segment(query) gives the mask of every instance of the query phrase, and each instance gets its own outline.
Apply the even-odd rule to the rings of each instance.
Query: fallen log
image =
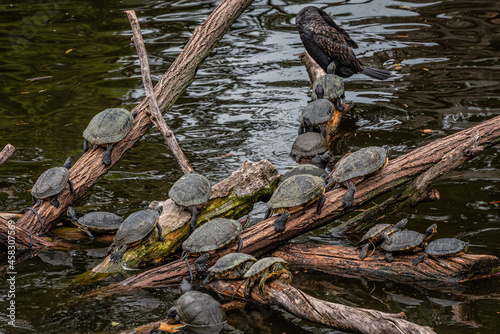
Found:
[[[0,152],[0,165],[1,165],[7,161],[14,152],[15,151],[15,147],[13,145],[9,144],[7,144]]]

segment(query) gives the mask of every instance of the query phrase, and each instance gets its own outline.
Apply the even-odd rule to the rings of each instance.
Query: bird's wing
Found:
[[[335,59],[345,66],[355,68],[358,72],[362,70],[362,65],[357,59],[352,49],[342,38],[338,39],[339,35],[337,31],[336,33],[332,34],[315,34],[314,38],[316,43],[330,59]]]
[[[358,46],[356,42],[352,40],[347,32],[342,28],[336,24],[333,20],[327,13],[322,10],[319,10],[319,13],[323,19],[328,25],[334,29],[344,38],[345,42],[348,45],[352,48],[358,48]]]

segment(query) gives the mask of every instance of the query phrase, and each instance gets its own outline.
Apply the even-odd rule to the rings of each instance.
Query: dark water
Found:
[[[207,175],[214,184],[225,178],[246,160],[269,159],[281,172],[296,164],[288,154],[297,132],[299,110],[307,104],[308,75],[295,54],[304,51],[294,25],[297,12],[306,5],[314,4],[327,10],[360,46],[355,52],[367,66],[394,69],[392,79],[380,83],[358,75],[346,80],[347,97],[358,111],[346,116],[341,127],[342,138],[331,147],[336,160],[346,152],[370,145],[389,145],[394,158],[427,143],[496,116],[500,114],[499,85],[500,6],[497,0],[401,1],[350,1],[334,3],[278,1],[256,1],[237,21],[200,68],[191,87],[164,116],[195,169]],[[29,190],[43,170],[62,164],[69,155],[76,161],[81,152],[82,132],[94,114],[108,107],[132,108],[145,97],[136,52],[130,41],[131,31],[124,10],[134,8],[140,20],[154,81],[160,77],[180,52],[194,30],[217,5],[217,1],[86,1],[20,1],[0,4],[0,149],[9,142],[17,148],[15,155],[0,168],[0,211],[21,209],[30,203]],[[0,329],[8,333],[111,333],[162,319],[178,295],[176,290],[148,290],[82,304],[70,304],[69,299],[97,287],[72,285],[72,279],[99,263],[106,251],[106,244],[79,241],[68,251],[46,251],[16,266],[16,330],[7,324],[7,281],[0,280],[2,306]],[[319,273],[297,271],[292,284],[321,299],[390,312],[405,312],[411,321],[433,327],[437,333],[495,333],[500,325],[500,283],[498,277],[458,286],[431,288],[339,278]],[[442,200],[423,204],[393,217],[394,222],[407,216],[413,229],[423,230],[433,222],[439,225],[439,237],[458,237],[471,243],[470,253],[500,255],[500,148],[492,147],[462,167],[434,182]],[[152,130],[75,205],[79,212],[106,210],[126,215],[154,200],[166,198],[169,188],[181,174],[159,135]],[[277,309],[270,317],[256,311],[230,314],[232,324],[247,333],[341,333],[294,317]],[[331,234],[334,224],[297,239],[306,242],[352,245],[348,239]],[[263,216],[264,205],[255,206],[254,220]],[[53,78],[30,81],[26,79],[45,76]]]

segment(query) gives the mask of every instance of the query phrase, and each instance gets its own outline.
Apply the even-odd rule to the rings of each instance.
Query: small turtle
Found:
[[[299,135],[306,132],[306,127],[305,120],[311,123],[310,126],[312,126],[315,132],[326,135],[325,124],[334,116],[335,107],[332,102],[326,99],[320,98],[309,103],[303,110],[301,116],[297,119],[300,123],[298,133]],[[322,96],[322,91],[323,89],[321,85],[317,85],[316,90],[318,95]]]
[[[393,258],[392,253],[411,253],[416,252],[424,248],[427,244],[428,239],[432,237],[437,231],[437,225],[433,224],[426,229],[425,234],[420,233],[415,231],[407,230],[398,231],[388,236],[381,245],[381,248],[386,252],[385,259],[388,262],[392,262]]]
[[[335,105],[339,111],[344,111],[343,101],[342,100],[345,96],[344,83],[342,78],[334,74],[336,67],[334,62],[331,62],[327,69],[327,74],[319,78],[313,83],[311,97],[313,100],[322,99],[331,100],[331,101],[335,100]],[[318,95],[317,88],[319,86],[323,87]]]
[[[218,279],[233,279],[242,278],[248,270],[257,260],[252,256],[248,254],[242,253],[230,253],[218,259],[216,263],[212,267],[208,268],[209,273],[203,283],[205,285],[215,278]]]
[[[184,280],[181,284],[181,295],[178,299],[175,306],[168,311],[168,318],[175,319],[186,326],[190,333],[204,334],[213,333],[219,333],[227,322],[227,317],[221,304],[208,294],[192,290],[191,284]]]
[[[389,224],[378,224],[369,229],[363,236],[357,245],[361,246],[361,250],[359,256],[362,261],[367,255],[370,245],[374,248],[391,234],[402,229],[406,226],[408,219],[403,219],[395,225]]]
[[[325,199],[324,195],[325,189],[325,181],[321,178],[316,176],[305,174],[300,174],[291,177],[282,182],[276,189],[267,204],[268,209],[265,215],[264,220],[276,213],[282,214],[274,222],[275,232],[281,232],[285,230],[285,225],[289,217],[289,214],[298,211],[314,202],[318,201],[316,213],[320,215]]]
[[[131,129],[133,125],[136,112],[132,113],[125,109],[121,108],[108,108],[94,116],[83,133],[84,141],[82,154],[86,152],[89,148],[90,145],[96,148],[100,146],[106,146],[106,150],[102,158],[103,162],[106,167],[109,167],[111,163],[111,155],[113,148],[113,144],[123,139]]]
[[[361,182],[364,178],[366,176],[374,173],[387,165],[389,159],[387,155],[388,150],[388,146],[379,147],[375,146],[370,146],[346,155],[339,160],[327,179],[329,181],[344,185],[348,190],[343,197],[343,203],[344,207],[351,207],[354,202],[355,184]]]
[[[458,256],[464,253],[468,250],[469,244],[468,242],[464,242],[458,239],[454,238],[442,238],[431,241],[426,247],[423,254],[413,259],[412,264],[417,265],[423,261],[429,256],[434,257]]]
[[[259,291],[262,296],[265,296],[265,284],[267,280],[275,277],[279,277],[281,274],[285,273],[289,276],[286,283],[290,284],[292,280],[292,274],[288,270],[288,263],[284,260],[278,257],[267,257],[261,259],[252,265],[243,277],[247,279],[245,286],[244,294],[245,298],[249,297],[250,290],[255,281],[259,280]]]
[[[236,241],[239,243],[236,252],[238,252],[242,249],[243,243],[239,235],[248,221],[248,218],[241,222],[232,219],[220,218],[216,218],[202,225],[192,232],[188,238],[182,244],[183,251],[181,259],[185,259],[190,274],[191,282],[193,281],[193,276],[191,271],[191,267],[187,259],[188,256],[193,255],[200,255],[194,262],[197,273],[206,271],[206,262],[209,257],[209,252],[218,250]]]
[[[324,136],[318,133],[314,132],[308,132],[301,134],[297,137],[292,146],[291,153],[292,156],[295,156],[296,161],[298,162],[302,159],[310,159],[323,154],[329,150],[328,143]]]
[[[67,212],[70,219],[72,223],[76,225],[81,231],[86,232],[88,236],[92,239],[94,239],[92,232],[97,233],[113,233],[117,231],[123,221],[122,217],[110,212],[92,212],[87,214],[82,217],[78,218],[75,211],[70,205]]]
[[[128,216],[121,224],[114,238],[113,242],[108,249],[109,253],[112,249],[111,260],[115,263],[119,263],[124,253],[128,247],[134,245],[139,242],[149,234],[156,227],[158,231],[158,239],[163,242],[164,240],[161,227],[158,222],[162,210],[162,206],[158,206],[155,210],[147,209],[135,212]]]
[[[191,226],[194,231],[197,227],[197,218],[202,205],[210,198],[211,192],[211,185],[209,180],[205,177],[195,172],[192,172],[183,176],[175,182],[169,191],[169,196],[175,203],[181,207],[181,213],[184,208],[188,208],[192,214],[191,222]]]
[[[70,190],[74,195],[74,190],[72,181],[70,179],[69,169],[72,164],[72,160],[70,156],[64,163],[63,167],[53,167],[44,172],[37,180],[31,190],[32,202],[33,206],[38,198],[38,201],[35,207],[39,206],[43,201],[45,199],[51,197],[50,203],[57,208],[59,207],[58,195],[65,187],[68,182]]]

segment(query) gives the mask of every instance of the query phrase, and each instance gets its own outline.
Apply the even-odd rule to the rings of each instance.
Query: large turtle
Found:
[[[233,279],[242,278],[248,270],[257,260],[252,256],[248,254],[236,252],[237,253],[229,253],[218,259],[216,263],[212,267],[208,268],[209,273],[203,283],[205,285],[215,278],[218,279]]]
[[[324,194],[325,190],[325,182],[322,178],[312,175],[304,174],[300,174],[291,177],[282,182],[276,189],[267,204],[268,209],[265,215],[264,220],[276,213],[282,214],[274,222],[275,232],[281,232],[285,230],[285,226],[290,213],[295,212],[317,201],[318,201],[316,213],[320,214],[325,200]]]
[[[437,231],[437,225],[433,224],[427,228],[424,234],[414,231],[410,230],[406,230],[398,231],[386,237],[384,241],[381,245],[381,248],[386,252],[385,259],[387,262],[391,262],[393,259],[392,253],[413,253],[418,251],[424,248],[427,244],[428,239],[432,237]]]
[[[292,146],[291,153],[295,158],[298,163],[302,159],[311,159],[319,155],[323,154],[329,150],[327,141],[324,136],[316,132],[307,132],[299,135],[295,140]]]
[[[465,242],[455,238],[441,238],[432,241],[426,246],[423,254],[413,259],[412,264],[417,265],[423,261],[429,256],[434,257],[459,256],[468,250],[469,244],[468,242]]]
[[[50,203],[57,208],[59,207],[58,195],[65,187],[68,182],[70,190],[74,195],[74,190],[72,181],[70,179],[69,169],[72,164],[72,160],[70,156],[64,163],[63,167],[54,167],[49,169],[42,174],[39,177],[31,190],[32,201],[32,205],[36,204],[34,207],[40,206],[44,199],[51,198]],[[35,199],[39,199],[37,203]]]
[[[286,283],[290,284],[292,280],[292,274],[288,270],[288,263],[281,258],[277,257],[267,257],[261,259],[252,265],[243,277],[247,279],[245,286],[244,294],[245,298],[249,297],[250,290],[255,281],[259,280],[259,291],[262,296],[265,296],[265,285],[266,281],[272,278],[278,277],[285,272],[288,276]]]
[[[210,198],[211,192],[211,185],[209,180],[204,176],[194,172],[192,172],[183,176],[175,182],[169,191],[169,196],[175,203],[181,207],[181,213],[184,208],[188,208],[192,214],[191,222],[191,226],[194,231],[197,227],[197,218],[202,205]]]
[[[337,184],[341,184],[348,188],[346,193],[343,197],[343,205],[346,207],[351,207],[354,202],[355,184],[361,182],[364,178],[366,176],[374,173],[387,165],[389,159],[387,154],[388,150],[388,146],[380,147],[376,146],[363,148],[355,152],[347,154],[338,161],[334,169],[330,174],[327,180]]]
[[[320,98],[311,102],[303,109],[301,114],[298,119],[300,123],[298,133],[299,135],[306,132],[306,127],[305,120],[307,120],[316,132],[323,134],[321,135],[326,134],[325,126],[328,121],[332,119],[335,111],[335,107],[332,102],[326,99]],[[323,96],[323,88],[320,84],[316,88],[316,94],[319,96]]]
[[[86,233],[92,239],[94,239],[92,232],[97,233],[113,233],[117,231],[123,221],[122,217],[110,212],[92,212],[87,214],[82,217],[78,218],[75,211],[73,207],[69,206],[67,212],[71,222],[77,226],[80,230]]]
[[[219,333],[227,322],[227,317],[221,304],[208,294],[192,290],[192,286],[184,279],[181,284],[181,295],[176,302],[176,306],[170,309],[168,313],[168,318],[175,319],[185,325],[189,333],[210,334],[214,334]]]
[[[367,255],[367,253],[371,245],[375,250],[375,247],[383,241],[391,234],[404,228],[408,221],[406,218],[399,221],[396,225],[390,224],[378,224],[369,229],[357,244],[361,247],[359,257],[362,261]]]
[[[207,270],[206,263],[209,257],[209,252],[218,250],[236,241],[239,243],[236,252],[238,252],[242,249],[243,243],[239,235],[248,221],[248,218],[240,222],[232,219],[220,218],[216,218],[205,223],[192,232],[188,238],[182,243],[183,252],[181,258],[185,260],[190,274],[191,282],[193,281],[193,276],[191,271],[191,267],[187,259],[188,256],[192,255],[194,256],[199,255],[199,257],[194,261],[196,272],[203,272]]]
[[[162,208],[161,204],[155,210],[147,209],[139,211],[133,213],[124,220],[120,226],[114,238],[113,242],[109,247],[108,252],[112,250],[111,259],[114,263],[120,262],[124,252],[128,247],[136,244],[149,234],[156,227],[158,231],[158,239],[163,242],[164,240],[161,227],[158,222]]]
[[[100,146],[105,146],[106,150],[102,157],[103,162],[106,167],[109,167],[111,163],[111,155],[113,148],[113,144],[123,139],[131,129],[133,125],[136,112],[132,113],[125,109],[121,108],[108,108],[94,116],[83,133],[84,140],[83,149],[84,154],[92,145],[95,149]]]
[[[339,111],[344,111],[344,108],[342,99],[345,98],[344,83],[342,78],[334,74],[336,67],[334,62],[329,64],[327,70],[327,74],[317,79],[313,84],[312,88],[311,97],[313,100],[322,99],[330,100],[331,101],[335,101],[336,106]],[[317,89],[320,85],[322,87],[319,93]]]

